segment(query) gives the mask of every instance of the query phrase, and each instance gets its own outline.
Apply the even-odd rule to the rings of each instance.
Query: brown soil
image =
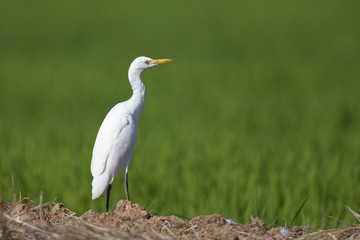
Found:
[[[296,238],[305,239],[360,239],[360,226],[354,226],[342,229],[334,230],[321,230],[314,232],[310,232],[309,226],[297,226],[290,229],[274,228],[269,228],[258,218],[252,219],[252,224],[240,224],[226,220],[221,216],[216,214],[196,217],[190,221],[186,221],[176,216],[157,216],[152,214],[138,204],[131,203],[130,201],[121,200],[117,204],[116,208],[114,212],[100,214],[92,210],[85,212],[82,216],[78,217],[61,203],[49,203],[42,205],[42,207],[29,204],[17,203],[8,203],[0,202],[0,239],[292,239]]]

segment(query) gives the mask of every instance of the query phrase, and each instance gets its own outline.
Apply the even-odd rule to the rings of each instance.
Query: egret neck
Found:
[[[131,97],[128,101],[128,107],[135,120],[137,124],[144,105],[145,99],[145,87],[140,77],[142,73],[145,69],[137,69],[135,72],[131,65],[128,74],[129,81],[131,85],[133,93]]]

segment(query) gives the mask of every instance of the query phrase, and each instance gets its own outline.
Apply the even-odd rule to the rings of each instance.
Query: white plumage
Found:
[[[137,139],[137,124],[145,102],[145,87],[140,78],[142,72],[148,69],[174,60],[168,59],[160,59],[154,60],[147,57],[137,57],[131,64],[128,73],[129,81],[133,91],[132,97],[127,101],[119,103],[112,108],[105,118],[102,124],[97,135],[93,151],[91,166],[91,172],[93,176],[92,187],[92,199],[96,199],[107,191],[106,211],[108,211],[109,200],[112,181],[119,173],[124,165],[125,167],[125,181],[124,185],[127,198],[129,201],[128,186],[128,169],[130,164],[131,158]]]

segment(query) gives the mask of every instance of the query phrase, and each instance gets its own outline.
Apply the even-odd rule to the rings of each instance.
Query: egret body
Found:
[[[104,195],[107,191],[106,210],[109,211],[109,201],[112,181],[119,173],[124,165],[125,169],[125,179],[124,184],[127,200],[129,200],[128,181],[128,171],[132,155],[137,139],[137,124],[143,108],[145,100],[145,87],[140,77],[143,71],[161,64],[174,61],[170,59],[153,59],[146,57],[137,57],[131,64],[128,73],[129,80],[133,93],[129,100],[119,103],[112,108],[103,121],[98,132],[94,146],[92,155],[91,168],[91,172],[93,177],[92,186],[92,200]]]

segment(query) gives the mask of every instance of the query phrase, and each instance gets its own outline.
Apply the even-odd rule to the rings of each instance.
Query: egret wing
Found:
[[[94,146],[91,164],[91,172],[93,176],[98,176],[104,172],[108,157],[111,152],[113,145],[117,138],[120,134],[130,123],[128,120],[129,113],[125,110],[127,110],[123,104],[119,104],[112,108],[105,118],[99,130]]]

